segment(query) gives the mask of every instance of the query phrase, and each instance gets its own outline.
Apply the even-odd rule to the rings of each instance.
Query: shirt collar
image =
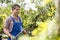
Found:
[[[14,18],[12,13],[11,16],[13,18]]]
[[[13,18],[15,18],[12,13],[11,16]]]

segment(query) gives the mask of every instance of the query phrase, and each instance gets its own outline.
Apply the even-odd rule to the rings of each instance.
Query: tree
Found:
[[[56,10],[58,14],[58,19],[57,17],[58,21],[57,19],[58,29],[58,36],[60,36],[60,0],[55,0],[56,8],[58,10]]]

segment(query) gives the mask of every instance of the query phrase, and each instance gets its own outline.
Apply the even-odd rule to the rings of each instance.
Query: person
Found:
[[[3,30],[5,34],[9,37],[7,38],[8,40],[13,40],[14,39],[14,40],[17,39],[18,36],[17,35],[22,32],[24,32],[25,34],[27,34],[26,30],[23,29],[23,27],[22,27],[22,20],[21,20],[21,17],[18,15],[20,10],[20,6],[18,4],[15,4],[12,6],[12,14],[6,18],[5,22],[4,22],[4,27]],[[16,36],[17,36],[17,37]]]

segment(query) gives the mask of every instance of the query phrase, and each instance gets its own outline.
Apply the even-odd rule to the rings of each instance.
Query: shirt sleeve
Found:
[[[5,22],[4,23],[4,27],[8,27],[9,25],[9,18],[6,18]]]

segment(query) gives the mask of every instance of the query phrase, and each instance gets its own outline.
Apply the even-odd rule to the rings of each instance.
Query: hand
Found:
[[[11,40],[16,40],[16,38],[17,37],[13,36],[12,35]]]
[[[23,30],[23,32],[24,34],[28,34],[26,30]]]

